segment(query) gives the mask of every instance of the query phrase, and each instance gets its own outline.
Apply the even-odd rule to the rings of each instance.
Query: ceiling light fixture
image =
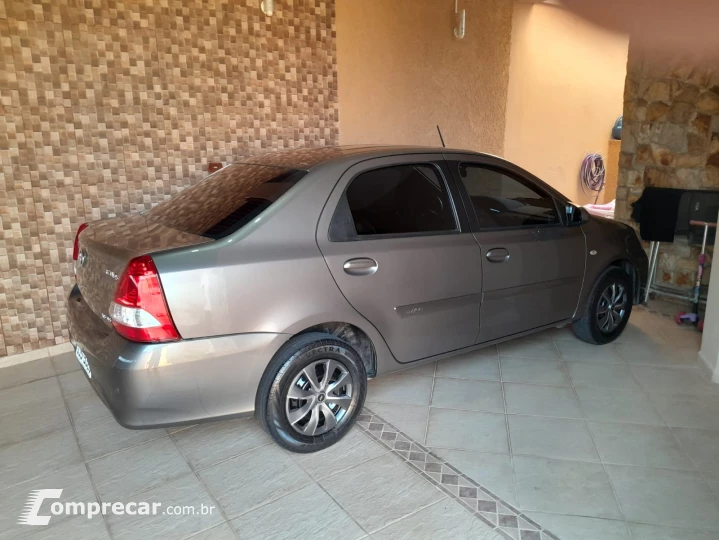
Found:
[[[455,38],[459,39],[463,39],[465,37],[466,27],[466,9],[458,10],[458,0],[455,0],[455,12],[456,26],[453,31]]]
[[[260,3],[260,8],[265,15],[270,17],[273,15],[274,11],[274,0],[261,0]]]

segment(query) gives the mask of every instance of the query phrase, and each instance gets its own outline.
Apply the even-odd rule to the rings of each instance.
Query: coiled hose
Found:
[[[582,163],[580,174],[580,183],[584,194],[588,197],[593,197],[596,204],[600,193],[604,186],[606,173],[603,158],[600,153],[591,153],[586,155]]]

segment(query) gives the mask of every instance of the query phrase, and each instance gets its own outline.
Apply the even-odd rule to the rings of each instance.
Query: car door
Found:
[[[470,221],[482,253],[483,295],[480,318],[481,324],[478,342],[488,341],[568,319],[573,316],[579,300],[585,269],[585,239],[581,227],[568,224],[559,209],[557,198],[550,193],[546,186],[506,166],[503,161],[489,157],[473,156],[463,160],[455,160],[448,165],[456,178],[470,216]]]
[[[481,297],[481,263],[479,247],[469,228],[467,216],[458,198],[458,193],[441,155],[414,155],[375,158],[353,166],[342,176],[329,199],[319,223],[317,241],[336,283],[351,305],[375,326],[385,339],[392,353],[399,362],[408,362],[473,345],[479,329],[479,308]]]

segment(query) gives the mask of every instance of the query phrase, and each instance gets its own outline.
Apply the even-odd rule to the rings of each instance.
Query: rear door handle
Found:
[[[344,263],[343,268],[346,273],[353,276],[365,276],[374,274],[378,268],[377,262],[371,258],[356,258],[348,260]]]
[[[496,263],[500,263],[509,260],[510,256],[510,252],[505,248],[493,248],[487,252],[486,257],[490,262]]]

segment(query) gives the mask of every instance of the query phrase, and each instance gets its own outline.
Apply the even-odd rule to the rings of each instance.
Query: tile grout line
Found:
[[[631,372],[634,367],[642,368],[665,369],[683,373],[692,371],[699,372],[698,368],[694,366],[672,366],[647,363],[629,363],[624,360],[620,362],[605,362],[601,364],[596,364],[592,361],[574,360],[566,360],[530,357],[526,356],[500,356],[500,360],[505,359],[529,360],[536,363],[560,361],[569,364],[588,366],[594,365],[609,366],[618,366],[627,367]],[[686,392],[673,392],[663,389],[651,390],[652,394],[669,395],[682,395],[700,398],[710,398],[719,402],[719,389],[712,391]],[[529,386],[552,387],[567,387],[572,385],[505,380],[504,383]],[[441,376],[435,378],[453,380],[487,382],[502,382],[497,379],[474,377]],[[625,391],[634,391],[630,389],[581,385],[580,388],[602,388]],[[411,375],[415,377],[431,378],[425,375]],[[378,400],[377,403],[387,403]],[[418,407],[421,405],[410,405]]]
[[[230,460],[247,454],[268,446],[275,444],[272,440],[266,443],[241,453],[222,459],[200,468],[196,469],[191,465],[177,443],[172,434],[169,434],[173,440],[190,467],[191,471],[196,475],[202,484],[221,510],[221,507],[212,494],[209,488],[199,477],[198,473]],[[235,530],[231,523],[231,520],[246,515],[295,493],[307,487],[312,484],[307,484],[282,495],[282,496],[264,502],[247,511],[243,512],[232,518],[227,520],[234,532]],[[386,448],[385,452],[380,455],[370,459],[363,461],[345,469],[338,471],[327,477],[328,478],[346,471],[355,467],[372,461],[390,453]],[[293,462],[304,472],[305,472],[312,482],[319,485],[320,480],[315,480],[302,466],[293,459]],[[153,489],[169,483],[169,481],[152,488]],[[284,449],[280,449],[288,454],[292,454]],[[182,476],[170,481],[173,481],[186,476]],[[181,430],[176,433],[185,430]]]
[[[306,472],[304,468],[298,463],[293,460],[293,461],[301,470],[306,473],[312,482],[296,489],[295,489],[276,498],[263,502],[251,509],[243,512],[232,518],[235,519],[249,514],[276,502],[286,498],[311,485],[315,484],[328,494],[332,500],[336,502],[341,509],[346,512],[351,520],[356,521],[352,517],[339,502],[336,501],[320,484],[321,480],[316,480]],[[364,461],[346,469],[343,469],[325,478],[326,479],[346,471],[355,467],[369,463],[384,456],[392,454],[389,450],[385,449],[386,451],[383,453],[370,459]],[[363,527],[357,523],[361,530],[366,533],[365,537],[369,535]],[[288,450],[281,449],[284,453],[291,454]],[[232,527],[230,518],[228,521]],[[411,515],[417,512],[413,512]],[[403,519],[401,518],[395,521]]]
[[[191,540],[202,534],[206,533],[225,524],[227,524],[235,538],[239,539],[234,530],[227,520],[216,524],[203,530],[192,533],[191,535],[186,537],[182,537],[182,540]]]
[[[294,459],[293,453],[286,451],[292,460],[314,483],[318,487],[344,512],[365,534],[365,537],[369,537],[371,533],[366,530],[360,523],[356,521],[352,515],[346,510],[342,504],[338,501],[321,485],[321,481],[330,478],[335,475],[343,473],[351,469],[365,464],[391,453],[385,448],[383,453],[378,456],[357,463],[351,466],[333,473],[322,479],[317,479],[306,470],[298,460]],[[359,431],[373,443],[372,439],[368,437],[360,430]],[[284,499],[285,495],[276,500]]]
[[[441,498],[434,502],[418,507],[413,511],[401,517],[391,521],[385,525],[373,531],[369,532],[362,525],[358,523],[344,507],[317,481],[316,483],[320,489],[328,495],[338,506],[340,508],[356,523],[365,534],[364,538],[371,537],[371,535],[376,533],[401,521],[415,515],[420,512],[436,504],[440,503],[448,498],[445,493],[443,498]],[[384,456],[385,455],[391,455],[390,450],[388,452],[371,460],[366,461],[362,463],[367,463]]]
[[[565,364],[563,356],[555,340],[553,339],[554,344],[561,361],[562,367],[570,381],[573,394],[581,411],[585,428],[589,434],[600,464],[608,482],[624,524],[624,527],[632,538],[633,536],[627,523],[626,515],[623,509],[614,485],[607,469],[593,433],[590,428],[582,403],[577,392],[570,374]],[[615,352],[617,352],[615,346]]]
[[[694,470],[688,472],[695,472],[699,477],[701,481],[704,485],[714,497],[715,501],[719,503],[719,493],[715,492],[712,488],[703,471],[699,470],[694,460],[684,448],[684,447],[679,440],[674,430],[670,427],[668,427],[671,433],[673,438],[677,443],[680,450],[686,454],[689,459],[690,463],[694,466]]]
[[[196,471],[190,466],[190,472],[186,473],[150,487],[143,488],[128,495],[123,496],[120,500],[121,502],[164,486],[170,483],[193,475],[194,472],[200,472],[215,465],[215,464],[203,468]],[[270,445],[271,443],[266,444],[258,447],[217,462],[216,465],[234,458],[242,456],[248,453]],[[155,439],[131,448],[139,448],[137,447],[159,440]]]
[[[427,418],[425,426],[425,431],[423,440],[423,444],[426,444],[427,440],[430,421],[431,412],[435,386],[436,382],[436,376],[438,364],[438,361],[435,361],[434,365],[434,369],[432,379],[432,384],[429,403],[427,407]]]
[[[661,471],[690,472],[696,472],[703,473],[703,471],[692,469],[672,467],[647,466],[616,462],[612,462],[602,461],[601,458],[595,461],[584,459],[561,457],[553,457],[539,454],[523,453],[516,453],[514,457],[524,457],[573,463],[596,464],[603,464],[613,466]],[[478,454],[482,454],[498,456],[509,456],[506,453],[471,450],[464,448],[446,447],[433,445],[431,448],[441,450],[448,450],[460,452],[473,452]],[[565,419],[571,421],[582,422],[582,419]],[[659,426],[649,426],[653,428]]]
[[[68,465],[63,467],[49,471],[40,475],[25,479],[17,484],[10,485],[1,489],[0,490],[0,494],[4,491],[19,487],[32,481],[41,478],[50,474],[54,474],[63,472],[70,469],[75,465]],[[22,441],[19,443],[14,443],[14,445],[23,443],[27,441],[33,440],[47,435],[52,435],[71,430],[72,426],[70,427],[43,435]],[[1,448],[3,449],[13,445]]]
[[[497,356],[496,360],[498,365],[499,377],[501,391],[504,409],[504,415],[510,463],[512,474],[512,484],[514,497],[514,501],[519,505],[519,499],[517,487],[516,476],[514,465],[514,454],[512,449],[508,410],[507,409],[507,404],[503,377],[501,357],[499,353],[499,348],[497,345]]]
[[[86,460],[87,463],[91,463],[99,460],[104,458],[112,456],[124,451],[133,449],[158,440],[170,434],[166,433],[164,434],[158,434],[158,436],[126,447],[103,454]],[[106,417],[104,418],[97,419],[97,422],[102,421],[108,421],[117,422],[113,417],[108,418]]]
[[[641,392],[663,423],[665,428],[669,429],[673,437],[678,444],[680,449],[686,453],[683,446],[677,438],[673,427],[669,425],[665,416],[659,409],[651,398],[649,391],[643,386],[630,366],[629,372],[630,376],[638,386]],[[696,469],[698,470],[694,461],[687,452],[687,456]],[[672,396],[677,394],[668,394]],[[710,491],[712,491],[710,487]]]
[[[536,522],[480,484],[405,434],[365,407],[358,419],[357,426],[361,430],[387,448],[404,462],[411,470],[436,487],[458,503],[471,511],[475,517],[506,538],[510,539],[519,538],[520,530],[537,533],[546,539],[558,540],[556,536],[540,526]],[[505,529],[513,531],[512,535]]]
[[[663,525],[647,521],[635,520],[626,521],[622,519],[618,518],[599,517],[581,514],[572,513],[570,514],[554,511],[542,510],[530,510],[531,512],[535,512],[557,516],[565,516],[583,518],[619,523],[648,525],[648,526],[673,529],[696,532],[707,533],[713,533],[717,531],[711,530],[688,527],[684,525]]]
[[[557,416],[508,412],[506,416],[521,416],[531,418],[545,418],[563,420],[584,420],[584,417],[574,416]],[[440,410],[453,411],[458,411],[474,413],[481,413],[487,415],[502,415],[502,412],[493,411],[482,409],[466,409],[454,407],[440,407],[434,406],[433,408]],[[657,427],[668,427],[664,424],[650,424],[639,422],[632,422],[613,420],[609,420],[589,419],[595,423],[600,423],[630,425]],[[393,403],[378,401],[373,401],[368,403],[370,407],[374,404],[385,405],[400,405],[408,407],[422,408],[422,406],[414,405],[407,405],[399,403]],[[702,429],[719,433],[719,430],[703,428],[697,428],[689,426],[674,426],[678,428],[695,429]],[[595,390],[617,390],[623,392],[632,392],[629,390],[588,387],[579,387],[582,388],[589,388]],[[559,389],[570,390],[572,387],[564,386],[562,387],[553,387]],[[504,453],[502,452],[479,451],[483,453]],[[432,447],[438,445],[428,445]]]
[[[484,517],[478,516],[476,511],[472,510],[468,505],[455,498],[449,491],[438,482],[424,475],[426,474],[419,470],[400,455],[399,457],[401,461],[408,465],[411,471],[425,481],[429,482],[435,488],[442,492],[443,498],[437,501],[438,504],[444,500],[451,499],[459,503],[459,506],[468,511],[476,518],[480,519],[485,525],[489,526],[492,530],[497,531],[504,537],[508,538],[506,534],[502,531],[498,531],[497,525],[493,524]],[[436,503],[432,503],[420,509],[421,510],[430,507]],[[368,431],[366,433],[369,437],[374,438],[373,434]],[[441,457],[437,456],[437,463],[443,461]],[[378,438],[376,440],[382,444],[388,446]],[[395,450],[390,450],[390,454],[397,454]],[[392,524],[402,520],[400,519],[393,521]],[[414,512],[410,515],[416,514],[419,510]],[[402,431],[398,431],[398,433],[403,435]],[[381,417],[375,416],[375,418],[380,419]],[[432,452],[427,449],[428,454]],[[365,408],[368,413],[370,411]],[[395,429],[392,425],[392,429]],[[457,472],[455,470],[451,472]],[[386,425],[391,426],[391,424]]]
[[[202,486],[210,498],[215,504],[225,521],[228,525],[235,536],[239,539],[240,537],[238,533],[228,518],[224,510],[203,480],[199,476],[196,470],[194,469],[172,434],[168,432],[167,434],[195,477]],[[213,526],[204,530],[209,530],[215,526]],[[165,485],[170,482],[166,482],[160,485]],[[222,523],[218,523],[216,526],[218,526]]]
[[[701,471],[697,463],[686,450],[679,439],[676,433],[676,427],[669,425],[664,414],[659,409],[653,401],[649,393],[636,377],[635,372],[630,368],[630,375],[635,381],[648,401],[656,411],[664,423],[666,428],[671,432],[673,438],[677,443],[680,450],[682,450],[694,467],[695,471],[699,476],[701,481],[704,485],[714,497],[715,501],[719,503],[719,494],[714,491],[708,481],[703,471]],[[651,314],[656,314],[662,317],[670,318],[662,313],[645,308],[645,310]],[[663,337],[668,341],[667,337],[660,328],[656,327],[657,331],[662,333]],[[687,394],[693,397],[702,398],[702,394]],[[700,429],[698,428],[686,428],[689,429]],[[668,394],[672,396],[677,394]]]
[[[256,447],[213,462],[211,464],[196,468],[195,468],[190,465],[191,469],[199,473],[215,466],[245,455],[257,450],[274,444],[272,441],[269,441]],[[174,440],[176,445],[177,443],[173,436],[176,432],[172,434],[167,434]]]
[[[364,534],[365,536],[361,538],[369,537],[370,533],[346,510],[342,504],[338,501],[321,485],[320,481],[312,477],[304,468],[300,463],[295,462],[308,476],[318,488],[328,496],[345,514],[351,521],[355,523]],[[360,465],[372,460],[362,462]],[[275,499],[280,500],[285,496]],[[342,472],[346,471],[348,469],[344,469]],[[331,475],[329,478],[334,475]]]
[[[64,397],[64,391],[62,386],[59,381],[59,376],[56,375],[56,380],[60,390],[71,427],[79,453],[86,471],[90,480],[93,491],[98,502],[103,502],[87,461],[78,437],[76,429],[75,422],[68,405]],[[112,540],[114,537],[107,516],[102,512],[102,518],[105,525],[108,535]]]
[[[633,371],[630,366],[629,374],[632,378],[639,386],[640,390],[664,423],[664,425],[671,433],[673,438],[677,443],[679,448],[687,457],[694,467],[695,471],[699,474],[701,480],[710,493],[714,494],[716,500],[719,501],[719,495],[716,494],[707,481],[694,460],[685,449],[677,437],[674,427],[670,426],[665,417],[653,401],[649,393],[640,382]]]
[[[392,521],[368,534],[370,536],[387,528],[406,519],[419,513],[433,506],[440,504],[445,501],[451,499],[443,491],[443,497],[434,502],[430,503],[426,505],[422,506],[414,511],[402,517]],[[467,510],[465,507],[463,510]],[[390,450],[390,454],[392,453]]]

